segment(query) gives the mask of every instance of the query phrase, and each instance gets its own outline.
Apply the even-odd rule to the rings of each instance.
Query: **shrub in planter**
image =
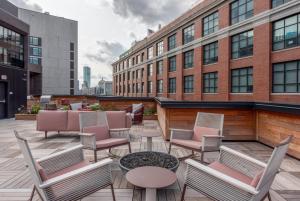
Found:
[[[93,111],[102,111],[103,109],[100,104],[93,104],[95,105],[90,105],[89,108],[90,109]]]
[[[38,114],[41,108],[40,105],[36,104],[32,105],[30,113],[33,114]]]

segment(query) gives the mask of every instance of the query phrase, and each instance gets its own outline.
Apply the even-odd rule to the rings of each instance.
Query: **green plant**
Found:
[[[144,115],[154,115],[156,112],[156,110],[152,108],[148,109],[145,109],[144,111]]]
[[[38,114],[41,108],[39,104],[34,104],[33,106],[32,104],[31,110],[31,114]]]
[[[103,109],[100,104],[97,103],[97,104],[90,105],[89,108],[93,111],[99,111],[103,110]]]
[[[64,105],[62,108],[62,110],[67,111],[70,109],[68,105]]]

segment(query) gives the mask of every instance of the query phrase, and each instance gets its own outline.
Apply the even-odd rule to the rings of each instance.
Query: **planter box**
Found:
[[[143,116],[143,120],[158,120],[158,118],[157,114],[153,114],[155,115],[145,115]]]
[[[31,120],[36,120],[36,114],[15,114],[15,120],[28,120],[33,121]]]

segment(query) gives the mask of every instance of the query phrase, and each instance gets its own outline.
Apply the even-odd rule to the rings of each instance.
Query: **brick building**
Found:
[[[205,101],[240,101],[300,103],[300,0],[205,0],[172,22],[133,46],[113,64],[113,92],[115,96],[138,97],[163,97],[178,100]]]

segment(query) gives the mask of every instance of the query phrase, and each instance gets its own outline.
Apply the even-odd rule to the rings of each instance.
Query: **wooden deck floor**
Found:
[[[28,200],[31,190],[33,184],[29,172],[25,166],[22,156],[13,134],[14,129],[19,131],[22,135],[28,139],[34,157],[39,158],[65,149],[79,144],[79,138],[75,135],[71,133],[64,133],[58,136],[54,133],[50,135],[49,139],[45,140],[42,133],[35,130],[36,121],[26,121],[2,120],[0,123],[0,201],[17,201]],[[272,187],[271,194],[274,201],[300,201],[300,161],[294,159],[290,157],[286,157],[281,167],[282,171],[277,177]],[[145,196],[144,190],[137,190],[133,195],[132,184],[128,183],[118,166],[118,160],[115,158],[113,166],[113,174],[116,197],[118,201],[128,201],[133,200],[137,201],[144,200]],[[267,161],[273,149],[258,143],[252,142],[225,142],[224,145],[245,153],[263,161]],[[178,180],[175,184],[167,188],[158,191],[158,201],[174,201],[179,200],[184,178],[184,173],[187,165],[182,161],[177,172]],[[139,128],[133,127],[131,131],[133,138],[132,147],[134,152],[146,149],[146,143],[144,138],[141,148],[137,133],[149,130],[154,130],[161,132],[157,122],[155,121],[145,121],[144,128]],[[84,201],[108,201],[112,200],[110,189],[104,189],[84,199]],[[186,201],[205,201],[210,200],[200,194],[188,188]],[[167,143],[160,137],[154,139],[153,149],[157,151],[166,152]],[[180,148],[174,147],[172,154],[181,157],[189,154],[189,152]],[[116,155],[125,155],[128,151],[126,146],[112,150]],[[206,155],[206,160],[211,162],[217,158],[217,153],[211,153]],[[88,151],[85,154],[88,159],[93,160],[92,153]],[[106,156],[107,152],[101,152],[98,157],[100,158]],[[40,200],[36,195],[35,200]]]

